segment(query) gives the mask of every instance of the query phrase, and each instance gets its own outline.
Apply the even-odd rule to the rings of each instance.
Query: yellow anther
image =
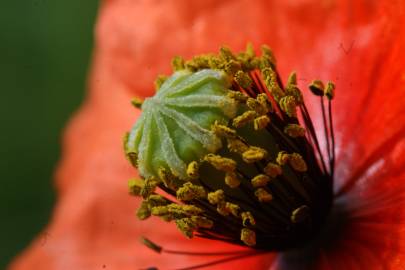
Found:
[[[258,147],[250,146],[242,155],[242,159],[247,163],[252,163],[257,162],[267,157],[268,154],[266,150]]]
[[[180,232],[182,232],[184,236],[185,236],[190,239],[193,237],[194,232],[196,228],[195,224],[188,218],[183,218],[175,220],[176,226]]]
[[[239,102],[244,103],[246,102],[249,97],[245,94],[241,92],[237,91],[234,91],[230,90],[227,95],[229,97]]]
[[[224,216],[228,216],[230,213],[229,209],[226,206],[226,202],[224,201],[217,204],[217,211],[220,215]]]
[[[279,85],[277,81],[277,75],[273,69],[268,67],[261,69],[261,70],[263,77],[264,82],[267,87],[274,98],[278,103],[282,97],[286,95]]]
[[[326,86],[325,92],[325,96],[329,99],[327,100],[332,100],[334,98],[335,92],[334,94],[335,86],[332,82],[328,82]]]
[[[179,230],[188,238],[192,238],[193,236],[194,231],[201,227],[204,228],[208,228],[206,229],[212,228],[214,222],[205,217],[199,216],[191,216],[193,217],[181,218],[176,220],[176,225]]]
[[[199,176],[199,165],[197,161],[193,161],[189,163],[186,170],[187,175],[192,179],[197,179]]]
[[[155,216],[159,216],[168,215],[170,214],[169,207],[167,206],[156,206],[151,208],[151,214]]]
[[[213,69],[222,70],[225,64],[225,61],[222,59],[216,56],[210,56],[209,59],[209,65],[211,69]]]
[[[252,43],[250,42],[248,43],[247,44],[245,52],[246,54],[249,58],[254,58],[256,56],[254,48]]]
[[[241,182],[238,177],[236,173],[234,172],[227,172],[225,175],[225,181],[226,185],[227,185],[232,188],[235,188],[239,186]]]
[[[296,223],[300,223],[306,220],[310,215],[310,209],[308,206],[304,205],[294,210],[291,215],[291,222]]]
[[[301,92],[297,86],[297,82],[296,73],[294,72],[292,72],[289,76],[285,90],[287,95],[295,96],[294,97],[295,99],[297,104],[299,105],[303,103],[303,97]]]
[[[271,58],[275,63],[275,58],[273,53],[271,49],[271,48],[266,45],[262,45],[261,48],[262,56],[265,56]]]
[[[224,202],[224,201],[217,204],[217,212],[222,215],[225,216],[229,216],[227,215],[231,214],[236,217],[240,217],[239,216],[240,207],[238,205],[228,202]]]
[[[297,105],[299,105],[303,104],[303,98],[302,94],[300,90],[297,86],[287,86],[286,90],[285,91],[288,96],[293,96],[295,99]]]
[[[252,213],[248,211],[246,212],[242,212],[241,214],[242,222],[243,226],[247,226],[252,225],[254,226],[256,223],[254,218],[252,214],[250,214]]]
[[[258,114],[254,111],[250,111],[252,110],[248,111],[247,111],[233,119],[233,126],[237,128],[243,127],[245,125],[250,122],[254,120],[257,115]]]
[[[216,205],[225,200],[225,195],[223,190],[220,189],[213,192],[208,193],[208,194],[207,198],[210,204]]]
[[[277,176],[282,174],[282,168],[277,164],[270,162],[269,162],[264,169],[265,174],[273,178],[277,177]]]
[[[297,81],[296,72],[292,72],[289,76],[287,82],[287,86],[297,85]]]
[[[261,66],[261,62],[262,64],[261,58],[257,57],[254,57],[254,58],[250,60],[249,64],[249,68],[253,70],[254,69],[259,69]]]
[[[237,165],[235,161],[229,158],[222,157],[218,155],[213,154],[209,154],[204,157],[204,160],[211,164],[213,166],[218,170],[227,172],[231,172],[235,171]]]
[[[143,100],[137,97],[133,97],[131,101],[131,103],[134,107],[138,108],[138,109],[142,107],[143,101]]]
[[[155,190],[157,186],[160,182],[157,178],[153,177],[152,177],[145,179],[144,184],[140,192],[140,195],[145,199],[151,195]]]
[[[130,162],[132,166],[137,167],[138,165],[137,166],[138,161],[138,157],[137,153],[133,152],[126,152],[126,156],[127,158]]]
[[[240,240],[245,244],[248,246],[255,246],[256,244],[256,234],[254,231],[247,228],[243,228],[241,231],[241,233]]]
[[[223,68],[224,71],[229,75],[234,76],[234,75],[237,71],[241,70],[241,63],[235,60],[231,60],[227,62],[226,62]]]
[[[194,72],[198,71],[198,67],[196,63],[192,60],[189,60],[185,62],[185,68],[190,71]]]
[[[203,69],[210,68],[210,60],[211,56],[209,55],[200,55],[194,57],[190,60],[186,61],[184,65],[186,69],[190,70],[191,71],[195,71]]]
[[[151,208],[151,214],[155,216],[163,216],[168,217],[171,219],[175,219],[193,216],[194,215],[199,215],[203,213],[202,209],[193,205],[180,205],[173,203],[172,203],[165,206],[156,206]]]
[[[285,112],[289,117],[295,117],[297,116],[296,109],[297,103],[294,96],[288,95],[289,96],[284,96],[284,97],[280,99],[279,103],[281,110]]]
[[[151,216],[151,212],[150,207],[147,201],[143,201],[140,206],[137,210],[136,215],[140,220],[144,220],[150,217]]]
[[[235,57],[232,52],[228,47],[223,46],[223,47],[220,48],[220,54],[219,52],[220,57],[226,61],[230,61],[235,59]]]
[[[273,109],[271,104],[269,100],[267,95],[265,93],[261,93],[257,95],[256,99],[260,105],[261,106],[261,110],[260,114],[267,114],[267,113],[272,111]]]
[[[246,151],[249,147],[247,144],[240,139],[236,138],[228,138],[227,140],[228,144],[227,145],[228,149],[232,152],[235,152],[241,154]]]
[[[144,181],[141,179],[132,179],[128,181],[129,194],[130,193],[131,195],[140,196],[141,194],[141,190],[143,189],[144,185]]]
[[[206,193],[205,189],[201,186],[192,184],[193,183],[187,182],[175,192],[178,200],[187,201],[197,199],[205,198],[207,194]]]
[[[181,213],[188,216],[198,215],[203,213],[204,211],[200,208],[193,205],[183,205],[171,204],[171,208],[169,207],[173,213],[174,212],[178,211]]]
[[[196,224],[197,227],[208,228],[212,228],[214,224],[215,223],[211,220],[205,217],[201,216],[193,216],[190,218],[193,223]]]
[[[159,75],[154,82],[155,90],[158,91],[163,83],[165,82],[168,77],[165,75]]]
[[[264,45],[264,46],[261,47],[262,52],[261,61],[260,67],[262,68],[275,67],[276,62],[275,59],[275,58],[270,48],[269,47]]]
[[[249,109],[256,112],[257,114],[262,115],[266,113],[263,108],[259,101],[253,98],[248,98],[246,103]]]
[[[258,174],[260,175],[256,175],[251,181],[251,183],[254,188],[263,187],[267,185],[267,184],[270,180],[269,176],[268,176],[264,174]]]
[[[177,71],[185,69],[185,62],[183,58],[179,56],[175,56],[172,60],[172,67],[174,71]]]
[[[324,85],[322,81],[318,80],[313,80],[309,86],[309,88],[313,94],[319,96],[323,96],[324,94]]]
[[[147,202],[150,207],[161,206],[169,204],[169,201],[162,196],[157,194],[153,194],[149,196],[145,202]]]
[[[301,137],[305,136],[305,132],[306,132],[305,128],[297,124],[288,124],[284,129],[284,133],[285,133],[289,136],[294,138]]]
[[[228,202],[226,202],[225,206],[232,215],[236,217],[239,217],[240,213],[240,207],[238,205]]]
[[[273,196],[263,188],[258,188],[255,192],[255,196],[257,197],[260,202],[270,202],[273,198]]]
[[[301,155],[297,153],[294,153],[290,154],[288,159],[289,163],[293,169],[299,172],[303,172],[307,171],[307,167],[306,163]]]
[[[194,57],[190,60],[186,61],[184,65],[186,69],[190,70],[191,71],[195,71],[203,69],[210,68],[210,60],[211,56],[209,55],[199,55]]]
[[[158,174],[159,178],[164,184],[167,187],[174,190],[176,187],[174,183],[174,177],[168,170],[163,167],[162,167],[158,169]]]
[[[269,124],[271,120],[270,119],[267,115],[263,115],[254,119],[254,129],[256,130],[260,130],[265,128]]]
[[[209,64],[211,56],[209,55],[201,55],[193,58],[193,59],[197,65],[199,69],[203,69],[210,68],[210,66]]]
[[[289,158],[289,154],[288,153],[284,151],[280,151],[277,156],[276,161],[280,166],[284,165],[288,162]]]
[[[235,81],[243,88],[245,88],[245,89],[250,87],[252,83],[252,80],[249,75],[241,70],[240,70],[236,72],[234,76]]]
[[[216,120],[215,123],[211,126],[211,130],[217,135],[221,137],[230,138],[232,138],[236,136],[236,132],[235,130],[228,127],[224,125],[219,124]]]

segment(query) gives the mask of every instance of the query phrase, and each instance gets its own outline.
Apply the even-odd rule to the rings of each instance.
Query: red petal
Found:
[[[64,156],[57,175],[59,198],[51,224],[26,252],[12,265],[12,269],[104,269],[134,269],[154,263],[172,268],[192,265],[208,259],[156,255],[139,244],[137,238],[143,234],[168,247],[188,250],[190,246],[198,250],[213,246],[219,250],[225,248],[223,244],[200,241],[185,241],[173,227],[155,220],[142,222],[137,221],[133,214],[137,204],[136,199],[126,196],[126,180],[135,174],[124,159],[121,147],[121,136],[129,129],[137,114],[128,103],[132,95],[147,96],[152,94],[152,83],[157,74],[169,72],[170,59],[178,54],[188,57],[197,53],[215,51],[224,42],[236,50],[242,49],[249,40],[257,45],[265,43],[273,46],[283,78],[292,69],[296,70],[303,86],[313,78],[329,79],[337,81],[337,96],[335,104],[336,125],[339,149],[338,179],[366,179],[372,182],[352,182],[359,186],[373,187],[364,193],[368,199],[378,185],[390,190],[401,186],[395,175],[405,176],[399,171],[403,165],[404,143],[398,144],[399,139],[388,140],[394,136],[403,137],[404,131],[404,51],[403,4],[381,1],[364,4],[354,4],[350,1],[272,1],[196,1],[110,0],[103,3],[97,29],[97,47],[88,101],[70,125],[65,138]],[[393,225],[386,225],[384,232],[391,231],[396,233],[375,239],[388,260],[386,269],[398,269],[404,261],[400,254],[405,252],[405,230],[401,227],[404,220],[391,222],[392,213],[381,210],[380,214],[372,216]],[[360,248],[347,244],[327,258],[332,265],[341,261],[352,249],[355,254],[363,254]],[[272,258],[252,259],[242,261],[253,269],[265,269]],[[387,172],[378,178],[373,174],[363,174],[381,159]],[[361,225],[354,224],[348,235],[361,231]],[[395,247],[383,244],[394,237],[398,240]],[[372,225],[368,225],[368,232],[379,231]],[[243,265],[234,263],[234,268],[239,269]]]

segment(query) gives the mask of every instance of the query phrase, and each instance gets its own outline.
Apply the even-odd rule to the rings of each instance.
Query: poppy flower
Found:
[[[63,148],[63,157],[56,174],[58,200],[50,223],[40,236],[11,264],[10,269],[135,269],[155,266],[164,269],[180,269],[223,258],[223,256],[204,256],[157,254],[138,241],[142,235],[155,241],[169,251],[173,249],[194,252],[225,252],[246,250],[222,242],[196,238],[192,240],[184,239],[173,224],[156,219],[140,222],[133,215],[141,200],[127,196],[127,180],[136,174],[124,157],[121,144],[122,136],[131,126],[140,113],[128,103],[134,96],[142,98],[153,95],[153,81],[157,74],[170,72],[170,59],[176,54],[189,58],[197,54],[216,51],[223,43],[240,52],[249,41],[257,45],[270,44],[276,56],[280,77],[286,79],[291,69],[298,72],[298,86],[303,89],[315,78],[335,81],[336,89],[333,111],[336,146],[336,164],[334,176],[334,206],[343,213],[328,223],[317,243],[309,247],[280,252],[260,253],[208,267],[215,269],[403,269],[405,264],[405,212],[402,207],[405,202],[405,181],[404,69],[405,49],[404,6],[401,1],[372,1],[368,2],[336,1],[164,1],[148,0],[137,2],[126,0],[112,0],[102,2],[96,33],[96,46],[87,99],[66,130]],[[316,127],[322,127],[322,119],[317,100],[309,95],[304,96]],[[321,139],[322,129],[317,133]]]

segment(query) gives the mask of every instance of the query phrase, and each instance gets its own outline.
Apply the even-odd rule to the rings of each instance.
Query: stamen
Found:
[[[132,179],[128,181],[129,194],[130,193],[132,195],[139,196],[141,193],[141,191],[144,187],[144,182],[140,179]]]
[[[237,138],[228,138],[227,141],[228,142],[227,146],[228,148],[231,152],[235,152],[241,154],[248,150],[249,146],[244,142],[241,139]]]
[[[135,97],[133,99],[132,97],[131,103],[133,106],[139,109],[142,107],[143,101],[142,99]]]
[[[252,82],[252,80],[249,75],[244,72],[240,70],[238,71],[237,71],[234,78],[237,83],[243,88],[249,88],[251,86]]]
[[[332,200],[332,185],[335,159],[331,101],[334,96],[334,85],[328,81],[326,88],[320,80],[313,81],[309,87],[314,94],[320,96],[327,151],[327,167],[315,129],[297,84],[296,72],[291,73],[285,87],[277,70],[275,58],[268,46],[262,47],[262,56],[256,56],[252,46],[248,44],[246,51],[235,54],[228,48],[222,47],[219,54],[198,55],[189,60],[178,57],[173,58],[172,65],[175,72],[172,76],[157,78],[158,93],[144,102],[136,99],[133,103],[144,111],[132,130],[124,139],[125,154],[131,163],[139,169],[142,179],[132,179],[129,183],[130,194],[144,198],[137,212],[138,218],[143,220],[155,215],[166,221],[174,221],[177,227],[187,238],[200,237],[250,247],[253,252],[240,253],[238,257],[258,255],[261,250],[278,250],[294,247],[307,241],[316,235],[329,211]],[[183,269],[195,269],[238,259],[233,253],[225,254],[227,258]],[[146,239],[144,244],[160,253],[171,253]],[[207,253],[172,251],[172,254],[187,255],[202,255]],[[329,102],[326,112],[323,97]]]
[[[291,217],[291,221],[294,223],[301,223],[306,220],[309,216],[309,207],[305,205],[302,206],[298,208],[293,211]]]
[[[257,115],[256,111],[254,111],[250,110],[245,112],[241,115],[233,119],[233,126],[237,128],[240,128],[253,121]]]
[[[236,167],[236,162],[233,160],[229,158],[221,157],[222,156],[211,154],[209,154],[204,157],[204,160],[208,162],[218,170],[227,172],[231,172],[235,171]]]
[[[217,121],[215,121],[211,128],[213,132],[217,135],[221,137],[228,138],[234,138],[236,135],[236,131],[224,125],[219,124]]]
[[[174,71],[184,70],[185,68],[185,63],[184,59],[180,56],[175,56],[172,60],[172,67]]]
[[[235,172],[227,172],[225,176],[225,181],[226,185],[227,185],[232,188],[235,188],[239,186],[241,182]]]
[[[224,201],[225,199],[224,191],[222,190],[215,190],[217,191],[208,193],[208,200],[211,204],[215,205],[219,204],[219,203]]]
[[[252,246],[256,245],[256,236],[255,232],[247,228],[243,228],[241,231],[241,235],[240,239],[248,246]]]
[[[267,175],[261,174],[257,175],[251,180],[252,187],[253,186],[255,188],[261,187],[265,187],[268,183],[270,180],[270,179]]]
[[[285,112],[289,117],[296,117],[297,115],[296,111],[297,103],[294,97],[295,96],[285,96],[281,98],[279,103],[281,110]]]
[[[145,179],[143,188],[141,190],[140,195],[145,199],[151,195],[153,193],[154,193],[156,188],[160,182],[157,178],[153,177],[151,177],[146,179]]]
[[[269,124],[271,120],[270,119],[267,115],[263,115],[254,119],[254,129],[256,130],[260,130],[265,128]]]
[[[277,176],[282,174],[282,170],[280,166],[277,164],[270,162],[269,162],[264,169],[265,174],[273,178],[277,177]]]
[[[305,128],[304,128],[297,124],[288,124],[284,129],[284,133],[285,133],[289,136],[295,138],[300,137],[304,137],[306,132]]]
[[[167,80],[167,76],[163,75],[159,75],[155,81],[154,84],[156,92],[157,91],[161,88],[162,84]]]
[[[319,96],[323,96],[324,94],[324,85],[322,81],[318,80],[313,80],[309,86],[309,88],[314,95]]]
[[[242,212],[241,214],[242,222],[243,226],[252,226],[256,225],[256,222],[252,214],[250,214],[252,213],[248,211],[246,212]]]
[[[246,102],[249,97],[241,92],[237,91],[229,91],[227,95],[231,98],[234,99],[239,102],[244,103]]]
[[[193,161],[189,163],[187,167],[187,171],[186,172],[188,176],[192,179],[197,179],[199,176],[199,166],[197,162],[195,161]]]
[[[273,200],[273,196],[263,188],[258,188],[255,192],[256,197],[257,197],[260,202],[269,202]]]
[[[268,154],[266,150],[259,147],[250,146],[242,155],[243,160],[247,163],[252,163],[257,162],[266,158]]]
[[[288,155],[288,161],[292,168],[297,171],[299,172],[303,172],[307,171],[307,166],[304,160],[300,154],[296,153],[291,153],[293,154]]]
[[[187,201],[205,198],[207,195],[205,189],[201,186],[195,185],[189,182],[187,182],[180,188],[176,191],[177,198],[178,200]]]

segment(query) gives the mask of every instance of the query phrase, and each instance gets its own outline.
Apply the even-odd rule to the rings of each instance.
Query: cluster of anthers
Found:
[[[334,164],[334,143],[331,108],[331,101],[334,95],[334,85],[330,81],[325,85],[319,80],[313,81],[308,88],[320,98],[326,143],[323,154],[312,122],[297,83],[296,74],[292,73],[284,87],[276,68],[276,61],[268,46],[263,46],[261,55],[257,57],[252,45],[248,45],[246,51],[236,54],[226,47],[221,48],[218,54],[198,55],[187,61],[178,56],[174,58],[172,64],[175,73],[169,77],[160,76],[156,82],[156,95],[143,101],[134,98],[133,104],[143,111],[133,129],[125,136],[125,152],[131,163],[138,168],[141,178],[129,180],[130,193],[144,198],[137,212],[138,219],[144,220],[154,215],[166,221],[174,221],[181,232],[189,239],[195,236],[252,247],[256,250],[283,250],[301,245],[314,237],[322,225],[331,207]],[[162,248],[145,239],[144,243],[158,251]]]

